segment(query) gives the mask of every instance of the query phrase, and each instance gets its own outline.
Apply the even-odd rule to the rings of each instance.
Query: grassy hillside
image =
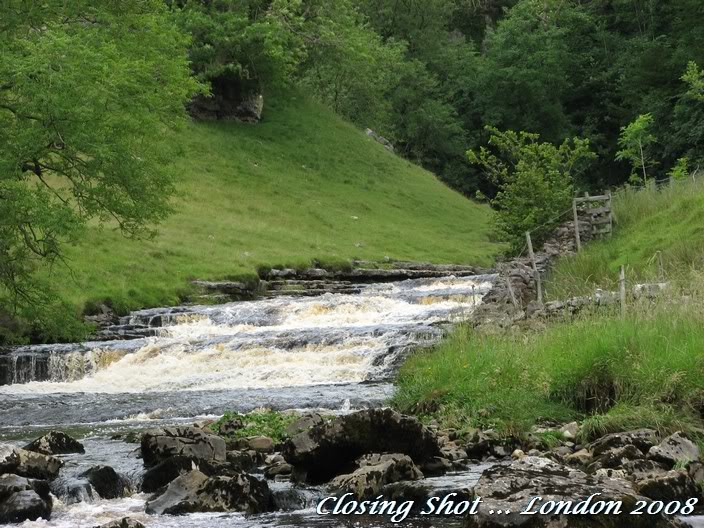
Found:
[[[269,98],[262,123],[253,125],[225,122],[191,124],[182,135],[183,156],[173,166],[180,180],[180,195],[175,201],[176,213],[159,228],[159,236],[151,241],[128,241],[110,229],[92,230],[83,244],[68,251],[73,274],[55,269],[55,281],[64,297],[81,307],[87,300],[111,299],[119,311],[145,306],[177,303],[190,278],[221,278],[253,274],[258,265],[303,264],[315,258],[334,261],[355,258],[380,260],[387,256],[394,258],[457,263],[489,264],[498,247],[489,240],[490,208],[469,201],[440,183],[433,175],[391,153],[328,110],[302,96]]]
[[[592,293],[597,286],[616,290],[620,265],[626,266],[627,280],[656,280],[658,276],[656,253],[661,250],[667,280],[688,280],[692,269],[701,269],[704,263],[704,181],[693,182],[689,180],[676,182],[673,187],[667,186],[659,188],[631,189],[619,192],[614,199],[615,231],[613,238],[588,244],[580,254],[572,258],[561,259],[548,278],[546,288],[548,295],[552,298],[563,298],[580,293]]]

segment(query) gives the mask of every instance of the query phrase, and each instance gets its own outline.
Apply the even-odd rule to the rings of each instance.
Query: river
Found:
[[[132,444],[110,438],[117,433],[162,425],[191,422],[221,415],[225,410],[246,411],[264,407],[274,409],[324,409],[341,412],[383,404],[393,392],[392,378],[403,359],[414,349],[436,343],[451,324],[469,316],[492,286],[495,275],[468,277],[445,277],[358,286],[358,293],[329,293],[314,297],[284,296],[217,305],[151,309],[132,313],[121,321],[121,326],[137,339],[20,347],[0,352],[0,440],[21,445],[49,430],[60,429],[79,437],[86,447],[86,455],[68,455],[61,476],[51,486],[57,498],[51,521],[24,522],[23,527],[88,528],[129,514],[151,528],[256,527],[294,527],[393,526],[379,519],[349,519],[316,516],[312,507],[324,492],[322,488],[299,488],[286,483],[272,483],[275,500],[286,512],[248,517],[237,514],[196,514],[185,517],[149,516],[143,513],[146,496],[139,494],[122,500],[94,500],[80,490],[76,476],[92,465],[108,464],[138,483],[143,469]],[[472,486],[483,468],[428,480],[438,492]],[[456,519],[413,519],[406,526],[456,526]]]

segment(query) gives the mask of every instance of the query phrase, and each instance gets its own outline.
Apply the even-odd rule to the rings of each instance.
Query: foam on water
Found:
[[[48,351],[48,380],[0,385],[0,394],[99,393],[132,393],[227,389],[272,388],[356,383],[384,379],[401,356],[417,345],[429,345],[440,337],[436,324],[449,322],[466,315],[478,305],[491,284],[490,280],[471,278],[444,278],[415,280],[366,287],[361,294],[328,294],[312,298],[287,297],[215,306],[198,306],[173,310],[164,309],[135,312],[130,318],[131,323],[163,324],[157,336],[134,341],[89,344],[67,351],[62,348]],[[24,347],[22,352],[37,361],[32,351],[42,354],[46,347]]]

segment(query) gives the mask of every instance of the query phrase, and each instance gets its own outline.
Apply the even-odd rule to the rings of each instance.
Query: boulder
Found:
[[[319,413],[309,412],[302,415],[288,425],[285,432],[288,437],[292,437],[303,432],[307,431],[313,427],[325,423],[323,418]]]
[[[564,425],[560,430],[565,440],[575,440],[579,432],[579,424],[576,422],[571,422],[571,423]]]
[[[641,494],[654,500],[668,501],[679,500],[685,500],[702,496],[699,487],[686,470],[673,470],[662,474],[656,475],[637,481],[634,488]]]
[[[82,444],[67,434],[59,431],[52,431],[35,440],[23,448],[26,450],[48,455],[73,454],[73,453],[84,454],[85,450]]]
[[[475,497],[481,497],[482,501],[476,514],[466,517],[464,527],[469,528],[503,528],[509,526],[522,526],[529,528],[680,528],[682,523],[657,515],[628,515],[638,500],[648,500],[637,493],[630,482],[620,479],[600,479],[573,468],[540,457],[525,457],[508,465],[494,466],[483,473],[473,491]],[[599,501],[623,501],[623,513],[619,515],[602,513],[597,515],[565,515],[564,510],[549,514],[521,515],[530,506],[534,512],[550,501],[572,501],[574,507],[578,507],[578,502],[598,493],[592,500],[592,505]],[[508,514],[491,514],[499,510],[511,512]],[[537,502],[530,503],[537,498]]]
[[[218,428],[219,433],[223,435],[229,435],[233,434],[244,427],[243,417],[235,415],[230,417],[221,423]]]
[[[658,445],[651,448],[648,453],[648,458],[654,460],[673,466],[678,463],[687,463],[699,460],[700,452],[696,444],[678,432],[666,438]]]
[[[133,490],[128,479],[122,475],[118,473],[110,466],[101,465],[92,467],[79,476],[86,479],[101,498],[106,499],[113,499],[125,497],[131,495]]]
[[[571,465],[579,465],[584,466],[590,463],[593,459],[592,454],[586,449],[582,449],[565,457],[565,462]]]
[[[332,480],[330,489],[341,494],[352,492],[357,499],[369,498],[378,495],[384,485],[402,481],[412,481],[422,479],[424,475],[415,465],[409,456],[398,454],[386,454],[384,455],[371,455],[363,457],[358,460],[359,468],[350,474],[341,475]]]
[[[625,462],[622,467],[626,474],[628,479],[635,482],[661,475],[667,473],[668,469],[665,465],[651,460],[647,460],[639,459]]]
[[[143,434],[141,442],[141,450],[145,466],[150,467],[172,456],[180,455],[199,460],[224,462],[226,458],[226,445],[224,440],[219,436],[205,432],[201,429],[193,427],[170,427],[159,430],[149,431]]]
[[[102,525],[94,528],[146,528],[143,524],[135,520],[127,517],[121,519],[113,521]]]
[[[184,456],[172,456],[154,466],[148,468],[143,477],[141,488],[143,492],[152,493],[162,488],[180,476],[184,474],[199,468],[196,459]]]
[[[50,518],[53,504],[48,483],[44,481],[30,479],[12,474],[0,475],[0,524],[19,523],[29,520],[34,521],[40,518],[46,520]]]
[[[592,443],[589,447],[595,459],[608,450],[615,448],[623,447],[627,445],[633,445],[646,454],[649,449],[658,443],[658,439],[656,431],[646,428],[627,432],[608,434]]]
[[[167,514],[176,515],[199,512],[228,512],[261,513],[269,510],[271,506],[271,494],[266,482],[247,474],[242,473],[231,477],[210,477],[199,471],[195,470],[178,477],[172,482],[161,495],[146,503],[146,512],[152,514]]]
[[[601,453],[601,455],[588,466],[588,472],[593,472],[601,468],[611,469],[618,468],[628,461],[643,459],[644,455],[637,447],[631,444],[623,446],[609,449]]]
[[[0,475],[5,474],[14,474],[29,478],[52,480],[58,476],[59,471],[64,464],[63,461],[56,457],[18,448],[5,444],[0,444]]]
[[[442,456],[435,436],[415,418],[400,414],[390,409],[368,409],[347,415],[337,417],[329,422],[323,422],[292,437],[285,446],[283,454],[287,461],[295,467],[300,478],[312,483],[326,482],[333,477],[354,466],[354,461],[362,455],[381,452],[396,453],[408,455],[415,463],[421,463]]]
[[[274,450],[274,443],[272,439],[268,437],[262,436],[255,436],[247,438],[247,447],[259,453],[272,453]]]

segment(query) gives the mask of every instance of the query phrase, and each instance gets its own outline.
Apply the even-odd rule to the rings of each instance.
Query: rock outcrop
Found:
[[[124,476],[116,472],[112,467],[103,465],[101,466],[95,466],[82,473],[80,477],[85,478],[101,498],[106,499],[113,499],[125,497],[131,495],[133,491],[129,480]]]
[[[423,478],[423,473],[418,469],[409,456],[397,454],[380,454],[362,456],[357,462],[359,468],[350,474],[341,475],[332,480],[330,487],[332,491],[340,493],[353,493],[357,499],[369,498],[378,495],[385,485],[402,481],[415,481]]]
[[[440,448],[434,435],[415,418],[400,414],[390,409],[370,409],[335,418],[331,421],[318,424],[296,435],[285,445],[283,454],[287,461],[294,466],[299,479],[312,483],[326,482],[338,475],[354,468],[356,460],[362,455],[376,453],[395,453],[407,455],[417,464],[441,456]]]
[[[53,506],[49,486],[45,481],[35,480],[11,474],[0,475],[0,524],[19,523],[29,520],[33,521],[41,518],[47,521],[50,517]]]
[[[503,528],[509,526],[537,528],[679,528],[684,526],[677,521],[658,515],[629,515],[638,500],[649,500],[636,492],[631,483],[625,480],[608,478],[600,479],[573,468],[540,457],[525,457],[506,465],[496,466],[484,472],[474,489],[474,496],[483,498],[477,514],[468,516],[465,523],[465,528]],[[533,503],[533,511],[538,511],[541,506],[551,501],[572,501],[573,505],[595,494],[599,494],[594,497],[592,503],[600,501],[623,501],[623,514],[606,514],[604,509],[592,515],[568,515],[561,511],[550,514],[521,515],[536,497],[542,498],[540,502]],[[510,514],[496,514],[499,510],[503,512],[509,510]]]
[[[59,458],[18,448],[5,444],[0,444],[0,475],[5,474],[13,474],[34,479],[43,479],[52,480],[58,476],[59,471],[64,464]]]
[[[215,434],[210,434],[199,428],[178,426],[145,432],[141,441],[141,450],[144,463],[147,467],[154,466],[170,457],[180,455],[203,461],[222,462],[226,461],[226,445],[225,440]]]
[[[194,470],[179,477],[172,482],[161,495],[148,502],[146,508],[147,513],[176,515],[199,512],[228,512],[261,513],[269,510],[271,506],[271,494],[266,482],[246,474],[240,474],[230,477],[209,477],[200,471]]]
[[[46,455],[52,455],[71,454],[76,453],[81,454],[85,453],[84,446],[79,442],[67,434],[59,431],[52,431],[35,440],[23,448],[26,450],[39,453]]]
[[[699,448],[690,440],[682,435],[682,433],[677,432],[663,440],[659,445],[651,447],[648,453],[648,458],[673,466],[679,462],[686,463],[695,461],[699,459],[700,453]]]

